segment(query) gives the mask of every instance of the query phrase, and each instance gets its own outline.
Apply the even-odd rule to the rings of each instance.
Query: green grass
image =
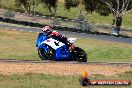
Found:
[[[37,54],[35,46],[35,41],[37,37],[37,34],[33,33],[19,32],[15,31],[3,30],[0,29],[0,58],[2,59],[6,59],[4,58],[9,59],[40,59],[37,56]]]
[[[63,4],[62,3],[58,3],[57,11],[56,16],[62,16],[67,17],[73,19],[77,18],[79,11],[79,9],[77,8],[72,8],[69,12],[65,9]],[[93,23],[109,24],[111,25],[112,23],[112,19],[113,19],[112,15],[104,17],[105,16],[100,16],[100,15],[96,13],[91,13],[93,14],[89,14],[86,18],[87,20]],[[2,3],[1,4],[5,7],[12,10],[18,10],[18,9],[22,10],[24,8],[20,7],[19,8],[15,6],[15,2],[14,1],[16,0],[2,0]],[[131,21],[132,15],[132,13],[128,13],[130,14],[126,14],[124,17],[122,26],[126,27],[130,27],[131,30],[132,24],[132,19]],[[49,10],[48,12],[47,8],[43,7],[41,3],[36,9],[36,11],[42,14],[46,15],[50,15]]]
[[[76,45],[77,45],[84,49],[87,53],[90,61],[101,61],[105,62],[112,61],[110,62],[115,61],[123,62],[126,61],[132,61],[132,56],[131,51],[132,53],[132,49],[131,45],[127,44],[129,45],[126,44],[113,42],[109,42],[100,40],[85,38],[79,38],[77,43],[76,41]]]
[[[15,0],[1,0],[1,5],[5,7],[6,8],[10,9],[14,9],[15,11],[16,7],[15,4]]]
[[[0,88],[85,88],[81,86],[78,79],[80,78],[80,77],[76,75],[72,76],[67,76],[55,75],[51,75],[39,74],[27,73],[29,74],[21,75],[12,75],[8,76],[4,75],[0,75]],[[102,75],[93,75],[89,78],[92,79],[119,79],[127,79],[132,80],[132,72],[127,72],[125,73],[120,75],[112,76],[107,77]],[[128,86],[90,86],[87,88],[132,88],[132,85]]]
[[[19,31],[6,30],[0,29],[0,59],[13,59],[30,60],[40,60],[40,59],[37,54],[37,50],[35,46],[36,41],[37,37],[38,34],[36,33],[21,32]],[[132,48],[131,44],[127,44],[115,42],[112,42],[100,40],[87,38],[81,38],[76,35],[72,36],[67,36],[70,37],[77,37],[78,39],[75,44],[75,45],[80,47],[85,50],[88,55],[89,61],[93,61],[108,62],[115,62],[117,61],[122,62],[126,61],[127,62],[132,62]]]

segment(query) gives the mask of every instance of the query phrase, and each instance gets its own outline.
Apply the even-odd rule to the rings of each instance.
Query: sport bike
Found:
[[[77,38],[68,38],[68,45],[67,45],[64,43],[53,37],[48,38],[46,35],[48,34],[44,33],[39,33],[36,43],[36,45],[38,52],[39,57],[43,60],[47,60],[62,61],[74,61],[87,62],[87,55],[84,50],[78,47],[75,47],[73,43],[74,43]]]

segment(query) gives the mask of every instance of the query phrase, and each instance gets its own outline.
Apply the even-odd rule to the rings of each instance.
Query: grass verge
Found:
[[[68,76],[52,75],[39,74],[27,73],[29,74],[21,75],[12,75],[8,76],[4,75],[0,75],[0,88],[85,88],[83,87],[79,84],[78,78],[79,80],[79,76]],[[127,79],[132,80],[131,77],[132,79],[132,72],[127,72],[125,73],[120,75],[112,76],[107,77],[102,75],[94,75],[89,78],[91,79],[118,79]],[[87,88],[132,88],[132,85],[128,86],[90,86]]]
[[[0,29],[0,59],[13,59],[30,60],[40,60],[40,59],[37,54],[37,51],[35,45],[37,37],[38,34],[36,33],[20,32],[21,31],[6,30]],[[80,47],[85,50],[88,55],[89,61],[93,61],[108,62],[132,62],[132,56],[131,51],[132,53],[132,48],[131,44],[127,44],[114,42],[105,41],[101,40],[86,38],[84,38],[76,36],[78,39],[75,44],[75,45]],[[71,35],[70,37],[72,37]]]
[[[37,34],[33,33],[22,32],[18,31],[6,30],[1,30],[0,28],[0,58],[3,59],[30,59],[28,60],[33,59],[39,59],[37,55],[36,49],[35,46],[35,41],[37,37]]]

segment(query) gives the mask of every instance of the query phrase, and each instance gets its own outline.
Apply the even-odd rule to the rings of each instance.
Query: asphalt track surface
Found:
[[[114,65],[119,66],[123,66],[121,65],[125,66],[129,66],[132,67],[132,62],[85,62],[71,61],[59,61],[45,60],[20,60],[10,59],[4,60],[6,59],[0,59],[0,63],[60,63],[73,64],[80,64],[84,65],[82,64],[95,65],[107,65],[116,66]]]
[[[108,41],[115,42],[123,43],[132,44],[132,38],[124,38],[111,36],[101,35],[96,35],[81,33],[79,33],[67,31],[58,31],[59,33],[67,36],[74,36],[86,38],[92,38],[100,40],[104,40]],[[25,26],[21,27],[8,25],[4,25],[0,24],[0,28],[5,28],[15,30],[24,31],[29,32],[33,32],[37,33],[41,32],[41,28],[29,27],[23,27]]]

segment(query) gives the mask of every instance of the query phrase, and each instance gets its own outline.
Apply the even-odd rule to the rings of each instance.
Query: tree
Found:
[[[76,20],[75,24],[76,22],[76,27],[83,30],[83,31],[88,30],[89,30],[93,29],[92,25],[88,23],[85,19],[88,14],[93,12],[94,10],[95,12],[97,1],[98,0],[65,0],[65,7],[69,12],[70,8],[78,8],[79,10],[78,20],[77,18]]]
[[[30,10],[34,12],[34,17],[36,14],[35,15],[36,10],[35,12],[36,7],[40,4],[40,0],[31,0],[31,3],[32,9]]]
[[[114,24],[112,34],[119,35],[121,25],[122,25],[123,18],[126,13],[132,12],[132,0],[99,0],[102,2],[98,3],[101,5],[99,6],[98,7],[98,11],[101,15],[105,15],[106,16],[110,14],[111,12],[113,15],[113,26]]]
[[[82,20],[83,21],[89,12],[90,13],[91,13],[95,10],[96,6],[96,2],[98,1],[94,0],[65,0],[65,7],[69,12],[70,8],[74,8],[79,7],[77,8],[81,11],[79,11],[79,16],[80,20]]]
[[[1,2],[2,0],[0,0],[0,9],[2,7],[2,3]]]
[[[80,3],[80,1],[78,0],[65,0],[65,7],[69,12],[71,8],[76,8]]]
[[[32,13],[30,12],[34,10],[35,12],[35,8],[39,5],[40,1],[38,0],[17,0],[15,1],[18,7],[19,6],[21,5],[24,9],[25,13],[27,14]]]
[[[47,7],[45,8],[49,8],[48,9],[52,16],[53,14],[53,17],[56,13],[57,9],[57,4],[58,0],[41,0],[42,5],[43,3],[44,8]]]

